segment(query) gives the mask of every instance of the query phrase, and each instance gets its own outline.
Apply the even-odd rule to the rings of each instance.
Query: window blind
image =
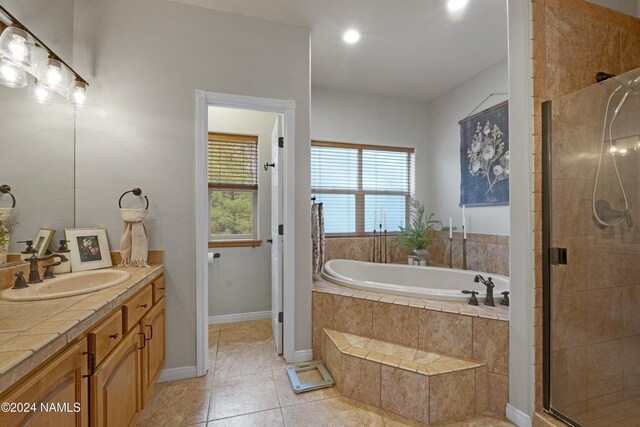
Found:
[[[208,141],[208,172],[209,188],[240,189],[257,189],[258,169],[258,161],[257,148],[258,138],[253,136],[218,134],[210,133]]]
[[[380,224],[390,232],[398,232],[400,226],[406,225],[408,220],[410,201],[414,191],[414,149],[408,148],[334,143],[313,141],[311,149],[311,180],[312,194],[316,196],[316,202],[324,203],[325,229],[326,234],[348,234],[363,235],[379,229]]]

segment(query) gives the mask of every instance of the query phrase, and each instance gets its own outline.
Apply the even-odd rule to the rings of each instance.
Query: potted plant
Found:
[[[410,249],[418,261],[425,261],[426,265],[429,265],[429,257],[428,248],[437,241],[433,234],[436,224],[442,225],[441,221],[434,218],[436,213],[430,213],[426,214],[426,210],[423,204],[415,198],[411,203],[410,223],[405,227],[400,226],[400,232],[398,236],[398,241],[399,245]]]

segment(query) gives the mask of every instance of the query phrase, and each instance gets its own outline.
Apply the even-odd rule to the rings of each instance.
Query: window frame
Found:
[[[259,224],[258,217],[258,188],[259,175],[256,171],[256,184],[214,183],[208,182],[209,200],[209,225],[208,248],[237,247],[253,247],[260,246],[262,242],[258,237],[258,228]],[[211,234],[211,192],[224,192],[226,191],[239,192],[246,192],[252,194],[252,205],[253,233],[240,235],[221,235]],[[256,144],[255,154],[256,164],[259,164],[259,137],[255,135],[238,134],[215,132],[208,132],[207,144],[212,140],[233,141],[242,141]]]
[[[332,141],[312,140],[310,146],[344,149],[354,149],[358,150],[358,187],[356,190],[344,189],[318,189],[311,187],[311,194],[342,194],[355,195],[355,232],[333,233],[325,233],[326,238],[355,237],[365,237],[373,235],[373,231],[367,231],[364,219],[365,215],[365,196],[370,195],[400,195],[405,197],[405,224],[408,224],[410,220],[410,213],[411,201],[414,195],[415,177],[415,149],[411,147],[402,147],[336,142]],[[408,180],[407,185],[408,191],[390,190],[363,190],[363,150],[385,151],[392,152],[403,152],[409,154],[407,157]],[[390,235],[397,235],[400,231],[386,231]]]

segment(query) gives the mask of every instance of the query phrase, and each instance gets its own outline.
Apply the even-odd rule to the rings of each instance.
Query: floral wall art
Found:
[[[491,108],[459,121],[461,137],[460,151],[461,171],[461,186],[460,205],[472,206],[509,205],[509,148],[508,115],[508,102],[506,101]]]

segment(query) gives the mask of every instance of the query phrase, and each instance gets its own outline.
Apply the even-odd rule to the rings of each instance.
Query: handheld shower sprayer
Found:
[[[618,80],[620,84],[617,88],[613,90],[609,97],[606,105],[598,164],[594,184],[592,196],[592,211],[594,221],[598,227],[605,228],[609,226],[618,225],[625,221],[628,227],[633,227],[633,223],[629,207],[628,199],[619,172],[615,155],[616,148],[613,144],[612,131],[613,124],[618,117],[630,94],[640,90],[640,75],[634,79],[626,82]],[[614,169],[620,189],[622,193],[624,204],[624,211],[614,211],[606,200],[596,200],[596,193],[601,171],[604,152],[604,145],[608,129],[609,145]],[[610,121],[607,123],[611,103],[614,97],[624,86],[627,89],[614,111]]]

